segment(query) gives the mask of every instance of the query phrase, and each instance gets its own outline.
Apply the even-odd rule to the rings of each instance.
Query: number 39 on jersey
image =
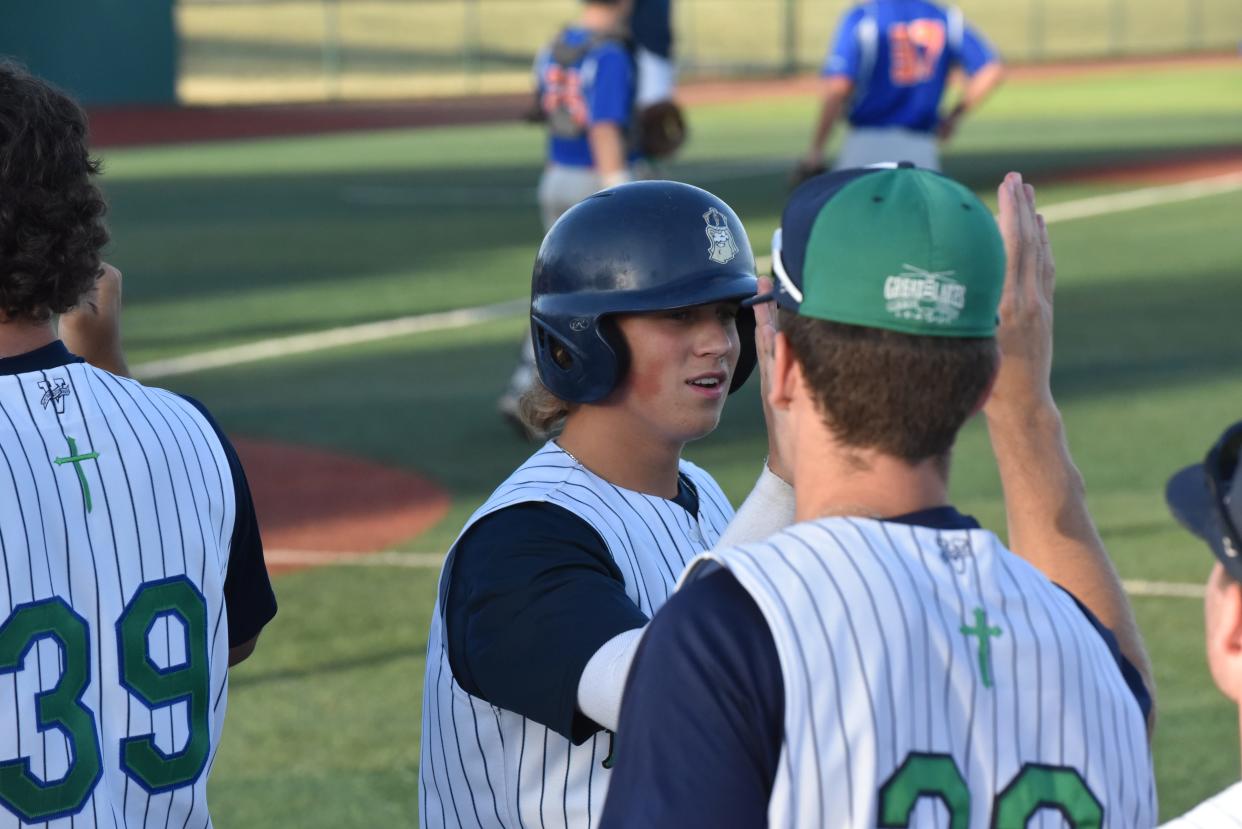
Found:
[[[0,688],[9,683],[16,710],[4,714],[15,717],[18,756],[0,762],[0,805],[29,824],[77,814],[88,801],[103,775],[103,750],[119,758],[121,773],[150,794],[194,784],[205,770],[211,748],[207,603],[198,588],[184,575],[141,584],[111,628],[91,631],[87,621],[59,596],[16,606],[0,627]],[[149,716],[131,718],[130,734],[108,745],[100,742],[99,713],[89,706],[91,683],[100,681],[99,660],[92,651],[93,640],[100,649],[111,646],[116,654],[117,679],[129,698],[149,711]],[[170,721],[174,745],[158,746],[153,727],[144,731],[145,722]],[[43,747],[40,763],[31,762],[35,747],[28,744],[35,734]],[[64,752],[47,751],[48,743],[64,742]],[[64,757],[59,764],[48,758]]]

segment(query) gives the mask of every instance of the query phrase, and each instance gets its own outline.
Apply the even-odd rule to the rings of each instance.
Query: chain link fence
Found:
[[[535,51],[577,14],[577,0],[180,0],[176,10],[181,52],[178,92],[184,104],[306,100],[343,100],[511,92],[529,89],[529,70]],[[965,15],[1012,63],[1235,50],[1242,41],[1242,0],[959,0]],[[847,0],[673,0],[677,57],[684,77],[789,73],[817,68]]]

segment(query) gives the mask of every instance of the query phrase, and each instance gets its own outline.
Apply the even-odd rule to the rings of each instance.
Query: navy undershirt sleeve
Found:
[[[626,686],[615,748],[615,766],[600,829],[707,826],[716,827],[752,827],[765,825],[783,740],[784,690],[779,658],[770,630],[753,598],[727,570],[719,570],[685,586],[662,607],[644,635]]]
[[[1118,641],[1112,630],[1108,628],[1081,602],[1073,594],[1057,585],[1061,589],[1069,596],[1103,640],[1117,664],[1127,685],[1134,696],[1145,721],[1150,717],[1152,706],[1152,698],[1139,671],[1121,651]]]
[[[646,625],[647,617],[626,594],[623,577],[605,543],[586,521],[558,505],[531,501],[501,509],[477,521],[459,540],[451,553],[443,604],[450,667],[459,685],[470,694],[539,723],[579,745],[602,728],[577,710],[577,691],[583,669],[599,648],[616,635]]]
[[[235,449],[211,414],[198,400],[182,395],[184,399],[196,408],[209,422],[222,446],[229,465],[235,494],[235,517],[224,589],[230,648],[243,644],[258,636],[263,627],[276,615],[277,605],[264,559],[263,547],[252,497],[244,471]]]
[[[636,44],[664,58],[671,58],[673,43],[670,0],[638,0],[634,5],[631,20],[631,30]]]

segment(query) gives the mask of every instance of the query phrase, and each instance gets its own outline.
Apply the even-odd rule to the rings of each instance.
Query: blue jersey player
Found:
[[[630,26],[635,46],[635,58],[638,71],[638,82],[636,94],[636,105],[641,108],[672,99],[676,80],[676,73],[673,58],[674,41],[671,23],[671,0],[635,0]]]
[[[946,8],[925,0],[875,0],[854,6],[843,17],[822,71],[824,82],[822,110],[807,153],[799,167],[799,177],[823,168],[824,150],[836,122],[844,112],[852,128],[835,160],[834,169],[854,168],[885,161],[909,161],[928,169],[939,170],[938,142],[949,139],[965,114],[978,106],[998,85],[1004,72],[996,51],[966,22],[958,8]],[[968,77],[960,100],[943,116],[939,106],[952,69],[961,68]]]
[[[632,0],[587,0],[577,23],[564,29],[537,58],[535,68],[538,93],[549,131],[547,163],[537,191],[545,230],[569,207],[598,190],[631,180],[631,164],[636,158],[627,139],[635,105],[636,83],[635,62],[624,28],[632,7]]]
[[[629,181],[635,176],[631,167],[638,158],[630,140],[637,93],[636,64],[626,28],[634,0],[586,0],[578,22],[562,30],[554,41],[536,57],[535,70],[539,104],[548,128],[547,161],[538,186],[538,200],[545,233],[569,207],[600,190]],[[534,353],[528,337],[508,386],[497,403],[501,414],[529,437],[535,437],[521,422],[517,404],[534,380]]]

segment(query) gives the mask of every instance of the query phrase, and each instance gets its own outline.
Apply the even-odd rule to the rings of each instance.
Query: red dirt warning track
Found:
[[[233,439],[252,489],[265,549],[349,553],[376,553],[430,528],[447,514],[451,500],[447,492],[427,479],[402,470],[319,449],[251,439]],[[269,569],[275,574],[301,568],[269,561]]]
[[[240,106],[142,107],[93,108],[90,113],[91,141],[95,148],[119,146],[315,134],[383,129],[479,124],[519,120],[531,104],[530,93],[521,94],[365,102],[303,103]],[[1014,66],[1008,71],[1012,80],[1031,80],[1126,72],[1147,67],[1235,66],[1242,62],[1233,53],[1208,53],[1195,55],[1093,60]],[[813,75],[692,81],[679,87],[677,98],[687,106],[808,94],[818,89],[819,78]]]

